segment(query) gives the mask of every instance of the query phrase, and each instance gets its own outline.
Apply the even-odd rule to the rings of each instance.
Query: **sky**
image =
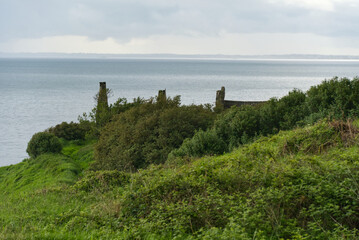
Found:
[[[359,0],[353,0],[12,0],[0,0],[0,52],[11,53],[97,53],[120,54],[151,54],[155,53],[190,54],[258,55],[285,54],[359,55]]]

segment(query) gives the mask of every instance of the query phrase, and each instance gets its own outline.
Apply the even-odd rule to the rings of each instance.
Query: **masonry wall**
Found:
[[[267,102],[265,101],[241,101],[225,100],[225,88],[223,87],[222,86],[220,91],[219,89],[216,93],[216,108],[228,109],[229,108],[233,106],[237,106],[239,107],[245,105],[256,105],[261,104]]]
[[[267,102],[265,101],[237,101],[225,100],[224,103],[224,107],[225,109],[229,108],[233,106],[237,106],[239,107],[245,105],[256,105],[261,104]]]

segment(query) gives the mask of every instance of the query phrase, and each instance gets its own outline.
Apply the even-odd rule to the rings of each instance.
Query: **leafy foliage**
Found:
[[[99,139],[101,129],[107,124],[112,121],[113,117],[119,114],[128,110],[133,107],[137,106],[145,102],[145,100],[139,97],[134,99],[133,98],[133,102],[128,102],[126,98],[120,98],[114,103],[109,106],[96,105],[90,113],[84,113],[80,116],[78,116],[78,120],[81,126],[86,129],[86,139]],[[98,98],[98,93],[95,97],[96,101]],[[111,91],[107,88],[108,95]]]
[[[62,138],[68,140],[83,140],[85,139],[86,133],[90,131],[90,126],[83,124],[71,122],[70,123],[64,122],[62,122],[62,123],[48,129],[48,133],[49,132],[60,138]]]
[[[106,157],[106,161],[97,160],[99,166],[110,169],[116,167],[127,171],[111,170],[91,171],[88,167],[93,158],[93,141],[60,140],[65,144],[61,154],[44,154],[34,159],[28,159],[19,164],[0,168],[0,238],[5,239],[325,239],[359,239],[359,167],[358,120],[352,122],[349,118],[355,116],[358,107],[355,102],[356,81],[334,80],[311,89],[305,94],[296,90],[281,99],[272,99],[262,106],[249,106],[231,109],[219,115],[212,128],[206,130],[203,126],[211,126],[214,115],[208,108],[200,106],[179,106],[179,98],[157,101],[149,100],[127,108],[125,104],[119,104],[121,109],[102,129],[100,143],[96,147],[96,154]],[[162,164],[168,151],[182,142],[183,137],[187,137],[180,148],[173,151],[171,155],[177,161],[167,161]],[[149,163],[159,163],[134,172],[128,172],[124,166],[128,163],[145,168]],[[330,117],[310,126],[306,124],[326,117]],[[220,155],[197,158],[203,154]],[[335,89],[341,86],[351,91]]]
[[[185,138],[192,137],[196,130],[208,128],[213,123],[214,113],[202,106],[179,106],[180,102],[179,96],[172,99],[169,98],[165,101],[160,101],[156,102],[152,99],[146,102],[137,105],[118,115],[102,130],[100,139],[95,149],[96,169],[114,169],[130,171],[145,167],[151,164],[156,164],[163,163],[167,158],[168,153],[175,148],[180,146]]]
[[[321,112],[331,116],[335,118],[341,118],[358,114],[359,110],[358,108],[359,100],[359,79],[355,77],[352,81],[346,78],[338,79],[339,78],[334,78],[330,80],[324,81],[320,85],[311,87],[307,93],[308,97],[307,101],[310,112]]]
[[[175,157],[183,157],[187,155],[195,157],[199,157],[205,154],[210,155],[214,155],[223,153],[227,150],[227,146],[225,142],[220,138],[216,134],[213,130],[204,131],[200,130],[191,138],[185,139],[181,147],[172,151],[169,156],[169,159],[173,159]]]
[[[103,191],[107,191],[117,186],[121,186],[125,185],[129,183],[130,174],[127,173],[114,170],[109,171],[103,170],[105,171],[93,171],[89,172],[79,181],[74,185],[74,188],[78,190],[85,191],[92,191],[97,190],[103,192]]]
[[[50,133],[44,132],[41,132],[34,134],[29,142],[26,150],[29,155],[30,156],[34,158],[42,154],[47,153],[60,153],[62,149],[62,145],[59,139],[54,135]]]
[[[72,185],[79,174],[82,157],[76,157],[86,146],[79,149],[71,142],[65,147],[69,157],[49,154],[43,155],[35,160],[31,159],[17,165],[0,168],[0,188],[4,194],[0,195],[0,223],[2,227],[0,238],[7,239],[38,239],[55,238],[78,239],[100,238],[113,239],[358,239],[359,215],[357,210],[359,206],[358,194],[359,190],[358,157],[359,152],[358,131],[351,122],[331,121],[322,121],[316,125],[289,131],[283,131],[270,137],[262,137],[253,143],[245,145],[231,153],[220,156],[206,157],[188,162],[169,162],[131,173],[114,170],[106,171],[86,172],[82,178],[72,186],[63,185],[62,177]]]
[[[41,155],[35,159],[28,159],[18,164],[0,168],[0,190],[3,194],[16,193],[17,196],[20,193],[29,192],[31,193],[40,189],[51,187],[57,187],[63,184],[72,184],[77,181],[77,177],[80,171],[76,164],[73,163],[69,157],[57,154],[51,154],[47,153]]]
[[[359,216],[355,210],[359,203],[356,199],[357,184],[352,185],[356,180],[357,161],[355,157],[359,147],[344,149],[345,141],[340,136],[350,129],[343,130],[325,122],[316,125],[316,126],[289,132],[283,132],[270,138],[263,138],[230,154],[213,158],[203,158],[182,166],[152,167],[133,175],[131,184],[123,186],[118,204],[121,207],[116,214],[120,216],[126,226],[137,226],[141,229],[160,234],[170,232],[177,236],[188,234],[209,239],[216,234],[224,238],[228,235],[250,238],[256,236],[267,239],[271,236],[277,239],[302,238],[309,235],[311,239],[322,239],[340,235],[347,236],[358,236],[355,230],[359,225]],[[316,155],[325,152],[326,154]]]
[[[355,78],[351,81],[346,78],[340,79],[334,78],[317,86],[312,87],[305,93],[295,89],[285,96],[278,100],[274,98],[270,100],[266,103],[258,106],[250,106],[234,107],[226,111],[219,115],[212,129],[208,129],[208,133],[197,132],[191,140],[187,140],[179,149],[172,152],[170,157],[183,156],[199,156],[217,154],[230,151],[241,145],[254,140],[259,136],[264,136],[277,133],[281,130],[288,130],[298,126],[303,126],[306,124],[312,124],[326,117],[333,119],[344,119],[355,116],[359,113],[359,79]],[[218,145],[214,148],[205,148],[209,135],[212,139],[216,139]]]
[[[112,118],[116,115],[126,111],[135,106],[137,106],[141,104],[147,102],[142,98],[138,97],[133,99],[133,102],[127,102],[129,101],[125,98],[121,98],[117,99],[117,101],[107,107],[107,110],[100,113],[98,111],[98,106],[94,107],[89,113],[83,113],[80,117],[79,115],[78,119],[81,124],[83,122],[96,123],[96,115],[98,115],[98,117],[102,119],[102,123],[98,124],[100,128],[110,122]],[[98,97],[98,94],[94,97],[96,101]]]
[[[63,147],[62,151],[61,153],[66,156],[67,156],[72,159],[77,165],[80,170],[80,171],[88,169],[91,164],[93,163],[94,159],[93,154],[94,156],[94,145],[96,141],[94,140],[81,141],[75,140],[71,140],[73,141],[62,141]]]

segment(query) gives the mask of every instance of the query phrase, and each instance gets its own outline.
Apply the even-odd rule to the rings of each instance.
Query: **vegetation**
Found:
[[[122,113],[114,117],[110,123],[105,126],[101,132],[101,136],[95,149],[95,155],[96,163],[93,168],[97,169],[134,171],[152,164],[157,164],[165,162],[170,151],[180,146],[185,138],[192,137],[196,130],[201,129],[205,130],[211,125],[214,119],[214,113],[209,109],[202,106],[180,106],[180,100],[178,96],[173,99],[168,98],[164,101],[155,101],[152,99],[137,105]]]
[[[171,157],[195,156],[199,156],[215,154],[220,154],[231,151],[241,145],[252,141],[261,136],[265,136],[277,133],[281,130],[288,130],[298,126],[304,126],[307,124],[312,124],[323,118],[336,119],[341,119],[352,118],[358,116],[359,110],[359,79],[356,78],[351,81],[346,78],[341,79],[333,78],[317,86],[313,86],[305,94],[299,90],[293,90],[287,95],[278,100],[274,98],[264,104],[257,106],[244,106],[240,108],[235,107],[228,110],[219,115],[212,128],[207,130],[207,132],[199,132],[191,139],[187,139],[180,148],[175,150],[171,153]]]
[[[26,150],[29,155],[30,156],[34,158],[42,154],[47,153],[57,153],[61,152],[62,148],[62,145],[59,139],[54,135],[50,133],[44,132],[40,132],[35,134],[34,134],[29,142]]]
[[[80,156],[76,159],[62,155],[42,155],[36,159],[31,159],[17,165],[0,168],[1,189],[4,194],[0,196],[0,223],[3,227],[0,236],[4,239],[89,239],[93,238],[112,239],[278,239],[357,239],[359,235],[357,230],[359,221],[358,172],[359,159],[358,130],[351,122],[323,121],[316,125],[289,131],[283,131],[271,137],[263,137],[254,142],[225,155],[195,159],[180,159],[148,168],[135,173],[125,173],[121,171],[88,171],[76,182],[81,170],[79,159],[83,159],[85,145],[69,156]],[[71,144],[65,148],[75,149]]]
[[[82,129],[86,129],[86,134],[85,139],[98,139],[102,128],[108,124],[113,118],[122,113],[132,108],[145,103],[145,100],[139,97],[134,99],[133,98],[133,102],[128,102],[126,98],[120,98],[114,103],[109,106],[106,106],[105,111],[101,103],[99,106],[94,107],[90,113],[84,113],[78,117],[79,122]],[[99,96],[95,95],[95,100],[97,100]],[[110,90],[107,90],[108,95],[110,92]],[[98,110],[98,107],[103,108],[100,110]]]
[[[180,106],[178,98],[162,100],[142,100],[134,105],[120,99],[116,114],[109,105],[111,117],[103,127],[96,126],[100,134],[100,139],[93,139],[87,131],[84,140],[60,140],[63,146],[61,152],[39,154],[18,164],[0,168],[0,239],[359,239],[359,170],[359,121],[357,115],[356,90],[357,80],[350,81],[333,79],[310,89],[306,94],[296,90],[279,100],[273,99],[263,106],[235,108],[219,113],[214,123],[215,113],[202,106]],[[83,120],[92,126],[93,121]],[[171,151],[170,158],[166,155]]]
[[[66,140],[84,140],[86,135],[86,133],[90,131],[90,126],[86,126],[85,124],[81,124],[72,122],[68,123],[66,122],[62,122],[62,123],[48,129],[48,133],[49,132],[60,138],[62,138]]]

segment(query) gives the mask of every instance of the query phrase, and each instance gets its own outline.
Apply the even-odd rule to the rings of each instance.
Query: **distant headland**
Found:
[[[53,59],[62,58],[87,59],[174,59],[213,60],[346,60],[351,61],[349,60],[359,61],[359,55],[330,55],[308,54],[290,54],[268,55],[235,55],[213,54],[107,54],[85,53],[0,53],[0,58],[55,58]]]

